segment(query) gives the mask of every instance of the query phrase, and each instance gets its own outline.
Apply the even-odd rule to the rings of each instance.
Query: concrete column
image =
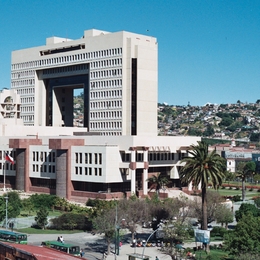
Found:
[[[136,149],[134,148],[132,148],[131,154],[131,158],[130,167],[129,167],[131,171],[131,194],[136,194]]]
[[[25,158],[25,149],[16,149],[16,177],[15,186],[16,190],[24,190],[25,192],[25,164],[24,166]]]
[[[67,198],[67,157],[67,150],[57,150],[56,165],[56,195],[59,197],[63,198]]]
[[[148,181],[147,183],[148,175],[148,170],[149,166],[148,159],[148,148],[145,148],[144,153],[144,166],[142,179],[142,183],[143,195],[147,195],[148,193]]]

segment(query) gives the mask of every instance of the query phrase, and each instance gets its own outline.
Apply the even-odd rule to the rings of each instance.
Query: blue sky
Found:
[[[80,0],[0,0],[0,54],[0,88],[10,88],[10,77],[11,51],[21,49],[44,45],[46,38],[53,36],[64,37],[75,39],[82,37],[84,30],[93,28],[113,32],[124,30],[136,33],[152,35],[158,39],[159,59],[158,102],[176,105],[203,105],[208,102],[215,103],[235,103],[239,100],[243,102],[256,102],[260,97],[260,0],[206,0],[202,1],[194,0]]]

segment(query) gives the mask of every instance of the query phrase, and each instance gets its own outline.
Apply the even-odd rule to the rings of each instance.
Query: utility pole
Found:
[[[8,228],[8,222],[7,224],[8,220],[8,195],[5,197],[4,197],[6,200],[6,216],[5,221],[6,223],[5,222],[6,228],[7,230]]]

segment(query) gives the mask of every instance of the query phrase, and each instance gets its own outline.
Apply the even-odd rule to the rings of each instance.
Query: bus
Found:
[[[27,234],[20,233],[6,230],[0,230],[0,239],[1,241],[10,242],[14,243],[27,244]]]
[[[52,248],[75,256],[80,256],[80,248],[79,246],[67,243],[63,243],[58,241],[43,241],[41,245],[43,246]]]

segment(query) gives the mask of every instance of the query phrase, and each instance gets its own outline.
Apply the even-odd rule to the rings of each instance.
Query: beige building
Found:
[[[136,34],[124,31],[112,33],[104,31],[91,29],[84,32],[83,37],[76,40],[54,37],[46,38],[46,45],[16,51],[12,51],[11,82],[11,88],[16,89],[21,98],[21,116],[25,126],[73,126],[73,90],[81,88],[84,94],[84,113],[83,126],[93,132],[98,132],[104,135],[157,135],[157,110],[158,66],[158,50],[157,39],[149,36]]]
[[[24,125],[16,123],[8,117],[0,129],[0,181],[6,180],[7,187],[28,192],[41,192],[53,194],[72,200],[85,202],[89,198],[100,198],[105,199],[120,198],[134,194],[142,197],[148,194],[150,185],[147,181],[149,176],[161,174],[170,178],[173,187],[181,187],[179,176],[182,158],[187,155],[187,149],[192,144],[196,144],[200,137],[189,137],[157,136],[158,47],[156,38],[122,31],[114,33],[97,30],[87,30],[79,40],[53,37],[46,40],[46,45],[12,52],[11,86],[12,96],[17,95],[17,108],[19,107],[19,116],[23,121]],[[73,91],[80,88],[83,92],[84,100],[84,111],[83,128],[73,127]],[[15,162],[14,166],[5,161],[5,151],[9,151]]]

